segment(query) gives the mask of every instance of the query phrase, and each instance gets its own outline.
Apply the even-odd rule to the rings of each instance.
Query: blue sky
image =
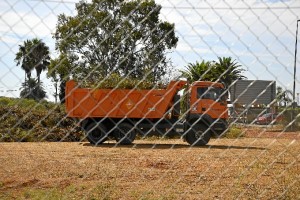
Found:
[[[233,0],[222,1],[216,0],[157,0],[163,7],[161,14],[162,19],[175,23],[176,31],[179,38],[179,42],[175,51],[169,55],[173,64],[177,69],[181,69],[189,63],[204,60],[215,60],[219,57],[230,56],[240,63],[246,71],[245,75],[250,79],[276,80],[277,84],[292,90],[293,78],[294,58],[296,31],[296,22],[300,17],[300,1],[256,0],[239,1]],[[15,54],[18,50],[18,45],[22,44],[24,40],[36,37],[41,38],[51,49],[52,57],[56,56],[52,34],[55,30],[58,14],[63,13],[70,15],[75,13],[74,4],[75,0],[1,0],[0,5],[0,80],[0,96],[9,96],[18,97],[21,84],[24,80],[24,72],[17,67],[14,61]],[[49,99],[53,100],[53,87],[51,82],[45,78],[45,73],[42,79],[48,92]],[[296,92],[300,92],[300,68],[297,72],[297,81]],[[298,46],[297,66],[300,67],[299,56],[299,41]]]

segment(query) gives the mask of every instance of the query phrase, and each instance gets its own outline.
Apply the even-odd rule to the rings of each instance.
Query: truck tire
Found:
[[[87,140],[92,144],[96,145],[101,144],[107,140],[107,131],[106,127],[102,124],[100,122],[100,124],[94,121],[93,121],[89,123],[85,129],[86,133]]]
[[[186,141],[192,146],[202,146],[206,145],[209,141],[211,137],[211,131],[206,129],[209,129],[203,124],[196,124],[191,127],[191,129],[187,132],[186,137]]]
[[[114,136],[118,144],[125,145],[133,144],[132,143],[136,136],[136,130],[134,130],[132,125],[126,122],[123,122],[115,128],[114,132]]]

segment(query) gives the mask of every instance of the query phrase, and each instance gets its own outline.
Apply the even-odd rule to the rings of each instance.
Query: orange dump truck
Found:
[[[79,118],[81,126],[86,133],[86,136],[90,143],[95,144],[100,144],[110,138],[114,138],[120,144],[131,144],[134,140],[137,134],[146,135],[153,131],[158,132],[163,135],[170,133],[179,133],[191,145],[198,146],[207,144],[213,134],[222,134],[227,128],[227,120],[228,116],[226,100],[226,93],[222,84],[211,82],[198,81],[189,85],[187,107],[184,112],[181,109],[179,91],[188,85],[186,81],[171,81],[166,89],[154,89],[150,90],[130,89],[104,89],[80,88],[75,81],[71,80],[66,83],[66,108],[68,117]]]

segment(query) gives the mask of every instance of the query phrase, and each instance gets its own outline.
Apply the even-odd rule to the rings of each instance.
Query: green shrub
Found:
[[[287,131],[300,131],[300,108],[294,108],[296,109],[289,108],[284,110],[283,110],[280,112],[282,116],[282,121],[280,122],[282,125],[284,130]]]
[[[10,98],[5,97],[1,97],[0,100],[0,106],[3,105],[7,105],[11,102]]]
[[[223,138],[233,139],[237,138],[244,137],[244,133],[242,129],[236,126],[231,126],[227,132],[223,135]]]
[[[152,81],[148,80],[141,80],[128,77],[123,77],[119,75],[114,73],[104,78],[99,78],[99,81],[95,82],[96,81],[92,82],[87,80],[83,81],[79,80],[75,80],[80,84],[81,87],[93,88],[102,89],[145,89],[165,88],[165,85],[161,84],[154,84]]]
[[[0,142],[20,142],[51,141],[80,141],[82,138],[82,133],[76,125],[76,122],[72,119],[66,117],[64,106],[44,101],[38,102],[32,101],[34,100],[22,99],[4,98],[0,97]]]

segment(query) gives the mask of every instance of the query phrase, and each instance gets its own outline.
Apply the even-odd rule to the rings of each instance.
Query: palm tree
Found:
[[[50,56],[49,48],[42,40],[35,38],[31,40],[26,40],[23,45],[19,45],[19,50],[16,54],[15,61],[17,64],[17,66],[21,64],[21,68],[25,71],[28,81],[31,77],[31,71],[35,68],[37,76],[38,82],[39,84],[40,82],[40,76],[42,71],[46,70],[48,66],[50,63]],[[25,78],[25,83],[26,81],[26,76]]]
[[[42,84],[37,82],[36,79],[31,78],[26,81],[27,82],[22,83],[22,89],[20,93],[20,97],[24,98],[33,99],[37,101],[38,101],[45,98],[46,97],[46,93],[42,85]]]
[[[40,40],[36,38],[32,40],[32,45],[33,49],[32,52],[32,56],[34,59],[34,68],[35,68],[38,80],[38,83],[40,83],[40,78],[41,72],[46,70],[50,63],[50,56],[49,48],[45,43]]]
[[[202,61],[201,63],[197,62],[195,64],[189,63],[185,70],[181,71],[181,76],[185,78],[187,78],[188,81],[192,82],[201,80],[204,81],[210,81],[213,79],[213,75],[212,70],[213,72],[213,66],[211,62],[207,61],[208,62]]]
[[[30,40],[25,40],[27,41],[24,41],[23,45],[19,45],[19,50],[16,54],[15,62],[17,63],[17,67],[19,65],[21,65],[21,67],[25,72],[25,81],[26,83],[26,78],[29,79],[31,78],[31,72],[34,66],[33,63],[30,63],[31,61],[29,53],[29,47],[32,45]]]
[[[202,61],[201,63],[197,62],[194,64],[188,64],[185,71],[181,71],[182,77],[186,78],[191,82],[200,80],[205,81],[222,82],[227,88],[236,80],[246,79],[246,77],[242,75],[242,72],[246,70],[242,69],[241,70],[241,65],[239,65],[234,59],[233,61],[231,57],[218,57],[218,62],[213,61],[213,62],[206,61],[208,62]]]
[[[242,72],[246,70],[242,69],[241,70],[241,65],[230,57],[218,57],[218,60],[219,61],[215,62],[215,68],[214,73],[215,71],[215,76],[219,78],[217,80],[223,83],[226,87],[230,87],[230,86],[234,81],[239,80],[246,79],[246,77],[242,75]]]

